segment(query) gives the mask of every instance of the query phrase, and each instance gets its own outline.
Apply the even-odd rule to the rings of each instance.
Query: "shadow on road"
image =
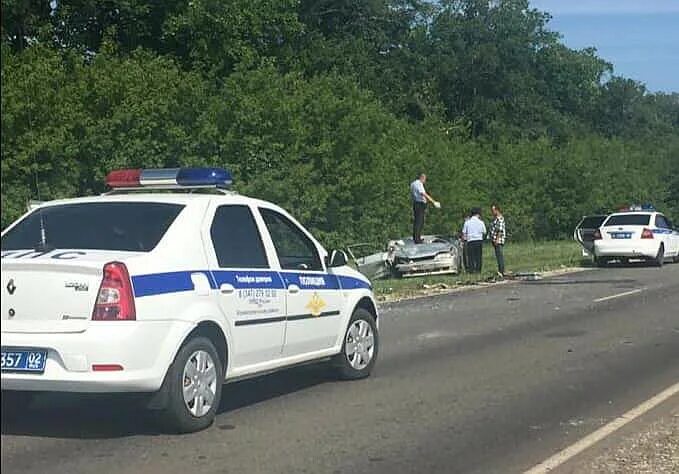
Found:
[[[22,413],[2,413],[1,435],[13,435],[58,438],[101,439],[121,438],[131,436],[164,434],[151,413],[143,409],[144,396],[127,394],[122,395],[75,394],[56,393],[40,393],[32,402],[28,409]],[[326,365],[317,364],[288,369],[278,373],[225,385],[218,415],[266,401],[281,396],[302,390],[334,380]]]

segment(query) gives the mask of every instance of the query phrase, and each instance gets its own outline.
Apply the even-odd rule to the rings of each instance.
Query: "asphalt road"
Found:
[[[661,269],[645,267],[605,268],[539,281],[518,283],[389,305],[381,310],[381,355],[373,377],[363,381],[341,382],[331,379],[322,366],[310,366],[227,386],[218,420],[210,429],[193,435],[173,436],[155,433],[153,425],[125,399],[102,397],[42,396],[25,415],[2,423],[2,474],[19,473],[277,473],[522,472],[679,380],[679,265],[667,265]],[[598,302],[594,300],[639,289],[638,293]]]

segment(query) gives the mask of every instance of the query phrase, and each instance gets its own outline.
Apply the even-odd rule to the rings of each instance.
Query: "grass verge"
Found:
[[[581,247],[573,241],[561,240],[557,241],[527,242],[511,242],[506,245],[504,251],[507,274],[525,272],[541,272],[565,268],[582,266],[587,264],[581,253]],[[378,299],[382,301],[407,298],[423,294],[424,290],[444,284],[449,288],[493,280],[496,274],[497,268],[493,249],[490,244],[484,244],[483,259],[483,272],[479,274],[468,274],[464,272],[459,275],[443,275],[407,278],[377,280],[373,281],[374,292]]]

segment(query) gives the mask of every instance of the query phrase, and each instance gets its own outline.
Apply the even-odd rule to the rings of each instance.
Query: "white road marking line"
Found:
[[[632,290],[625,292],[605,297],[599,298],[592,301],[597,302],[602,302],[617,298],[635,294],[639,293],[647,289],[645,288],[642,288],[638,289]]]
[[[679,393],[679,381],[673,385],[639,405],[568,447],[530,469],[523,474],[544,474],[550,472],[567,461],[603,439],[671,397]]]

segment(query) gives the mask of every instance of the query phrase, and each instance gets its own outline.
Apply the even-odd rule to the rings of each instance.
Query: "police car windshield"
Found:
[[[22,220],[2,237],[1,250],[17,250],[38,248],[49,249],[80,249],[149,252],[156,246],[184,206],[176,204],[140,202],[100,202],[57,205],[37,209]]]
[[[649,225],[650,218],[650,214],[621,214],[617,215],[614,215],[610,217],[604,226],[618,226],[631,225],[642,226]]]

